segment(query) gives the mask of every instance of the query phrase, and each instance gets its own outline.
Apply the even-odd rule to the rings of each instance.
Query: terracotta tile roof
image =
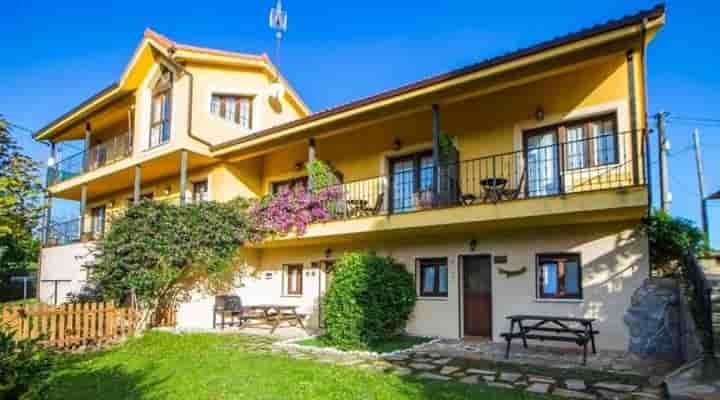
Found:
[[[252,140],[262,136],[325,118],[373,103],[427,87],[521,58],[525,57],[615,30],[642,23],[645,18],[649,21],[662,17],[665,12],[665,4],[660,4],[651,9],[640,11],[634,14],[613,20],[545,41],[529,47],[520,49],[470,65],[377,94],[330,108],[290,122],[272,127],[241,138],[231,140],[212,146],[211,150],[216,150]]]

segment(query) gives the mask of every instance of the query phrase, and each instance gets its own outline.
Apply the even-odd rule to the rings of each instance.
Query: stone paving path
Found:
[[[244,351],[267,352],[286,355],[297,360],[309,360],[352,368],[377,371],[385,373],[422,379],[453,382],[464,384],[523,391],[536,395],[550,395],[570,399],[593,400],[646,400],[663,399],[663,394],[658,382],[648,377],[640,377],[638,372],[630,374],[613,374],[597,371],[578,374],[578,368],[571,370],[567,368],[534,368],[533,372],[517,370],[517,366],[509,364],[486,364],[481,368],[472,366],[474,361],[462,357],[448,356],[446,352],[437,351],[442,347],[431,345],[403,353],[378,358],[366,358],[348,354],[322,354],[284,347],[267,338],[260,337],[250,344],[242,347]]]

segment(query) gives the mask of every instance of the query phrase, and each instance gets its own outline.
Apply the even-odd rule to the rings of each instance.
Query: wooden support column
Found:
[[[314,161],[316,157],[316,145],[314,137],[309,139],[308,150],[308,163],[310,163]],[[308,174],[308,185],[311,190],[313,187],[312,177],[311,174]]]
[[[140,164],[135,166],[134,187],[134,193],[133,200],[136,205],[140,202],[141,194],[141,168]]]
[[[432,186],[433,196],[433,202],[437,201],[438,191],[438,177],[440,158],[440,109],[438,104],[432,104],[432,152],[434,169]]]
[[[80,211],[79,222],[79,234],[81,241],[85,232],[85,218],[87,206],[87,185],[82,185],[81,188]]]
[[[84,145],[83,164],[83,171],[86,172],[89,170],[90,154],[89,154],[91,138],[91,126],[90,122],[85,122],[85,141]]]
[[[182,150],[180,160],[180,187],[179,185],[180,202],[181,206],[186,204],[187,173],[188,155],[187,150]]]
[[[45,218],[44,241],[45,246],[47,246],[49,242],[51,230],[52,220],[52,196],[48,189],[46,192],[45,204],[46,208]]]

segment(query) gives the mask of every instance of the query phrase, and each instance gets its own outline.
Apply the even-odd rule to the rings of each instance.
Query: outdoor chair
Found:
[[[502,194],[504,198],[510,200],[514,200],[518,199],[523,190],[524,183],[526,178],[527,168],[524,167],[519,181],[517,186],[510,188],[504,189]]]
[[[381,192],[377,195],[374,205],[365,207],[362,209],[362,213],[369,216],[371,215],[375,215],[379,214],[382,209],[383,205],[384,198],[384,194],[385,193]]]

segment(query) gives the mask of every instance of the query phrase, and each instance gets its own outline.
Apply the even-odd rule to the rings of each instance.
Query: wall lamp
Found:
[[[325,253],[325,258],[328,259],[331,257],[332,253],[332,249],[330,248],[326,248]]]
[[[396,138],[395,138],[393,142],[393,149],[396,151],[401,149],[402,147],[402,143],[400,139]]]
[[[469,247],[471,252],[475,252],[477,245],[477,240],[473,238],[474,239],[471,239],[469,243]]]
[[[535,115],[537,121],[543,121],[545,116],[545,114],[543,108],[540,106],[538,106],[536,110]]]

